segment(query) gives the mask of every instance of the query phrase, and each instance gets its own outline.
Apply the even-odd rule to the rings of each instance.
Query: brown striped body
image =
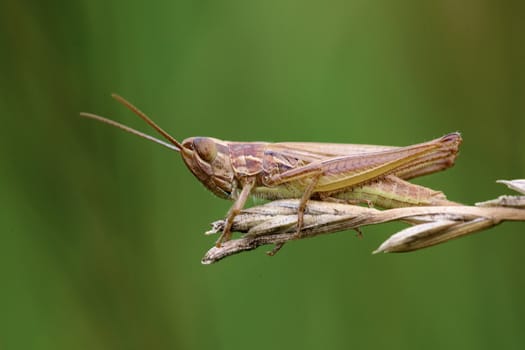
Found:
[[[308,175],[311,170],[321,169],[320,179],[313,191],[312,198],[323,199],[330,197],[350,201],[360,200],[374,203],[382,207],[396,207],[406,205],[433,205],[443,199],[441,193],[408,183],[402,180],[445,169],[453,165],[462,138],[456,132],[438,139],[420,144],[404,147],[340,144],[300,143],[232,142],[213,138],[197,137],[187,139],[183,142],[183,146],[195,152],[182,153],[185,163],[197,178],[211,191],[222,198],[236,199],[247,181],[255,181],[251,195],[269,200],[284,198],[300,198],[311,179]],[[207,156],[211,147],[214,149],[212,157]],[[355,177],[359,179],[353,183],[347,180]],[[364,180],[360,180],[359,175],[365,173]],[[283,181],[278,181],[284,176],[290,177]]]

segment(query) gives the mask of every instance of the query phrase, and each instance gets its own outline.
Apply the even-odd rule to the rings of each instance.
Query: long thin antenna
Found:
[[[96,115],[94,114],[81,112],[80,115],[87,118],[96,120],[110,125],[132,134],[136,135],[161,145],[172,150],[179,152],[182,150],[179,147],[166,142],[149,135],[136,130],[132,128],[101,116]]]
[[[131,103],[119,95],[114,93],[113,92],[112,97],[119,102],[136,114],[160,134],[168,141],[172,144],[176,146],[179,150],[183,150],[184,148],[178,141],[161,128],[154,122],[144,113]]]

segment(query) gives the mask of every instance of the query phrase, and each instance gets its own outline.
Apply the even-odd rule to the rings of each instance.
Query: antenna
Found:
[[[132,128],[101,116],[96,115],[94,114],[81,112],[80,116],[87,118],[96,120],[109,125],[113,126],[129,133],[133,134],[161,145],[167,148],[180,152],[181,149],[178,147],[149,135],[136,130]]]
[[[112,97],[137,115],[166,139],[169,143],[163,141],[154,137],[112,120],[104,117],[89,113],[80,113],[81,116],[86,118],[93,119],[120,129],[127,132],[156,143],[168,148],[180,152],[186,149],[174,138],[160,127],[144,113],[131,103],[119,95],[113,93]]]

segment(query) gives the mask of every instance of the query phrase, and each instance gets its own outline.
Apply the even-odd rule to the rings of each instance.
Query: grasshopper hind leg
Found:
[[[319,196],[321,200],[321,201],[325,201],[327,202],[343,204],[356,205],[363,205],[363,204],[369,207],[370,208],[374,208],[374,203],[372,200],[368,199],[343,199],[331,196],[332,195],[326,195],[320,194]]]

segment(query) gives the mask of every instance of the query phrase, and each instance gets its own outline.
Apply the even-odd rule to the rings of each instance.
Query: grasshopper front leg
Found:
[[[235,216],[237,216],[243,208],[255,184],[255,178],[250,178],[244,185],[241,191],[236,200],[230,209],[227,214],[223,231],[219,238],[216,242],[216,247],[220,247],[223,241],[227,241],[231,239],[231,230]]]

